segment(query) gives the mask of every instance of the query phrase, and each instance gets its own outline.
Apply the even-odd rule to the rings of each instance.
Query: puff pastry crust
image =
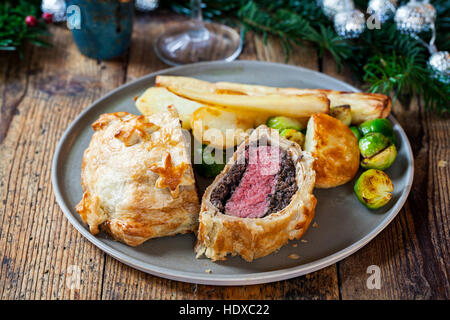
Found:
[[[320,188],[332,188],[344,184],[353,179],[358,171],[360,163],[360,152],[358,146],[358,142],[352,131],[341,121],[326,114],[315,114],[309,119],[305,145],[305,150],[310,151],[315,160],[314,164],[314,168],[316,172],[316,180],[315,187]]]
[[[123,112],[103,114],[92,126],[95,131],[89,146],[85,151],[82,162],[82,176],[83,198],[76,207],[84,222],[88,224],[92,234],[98,234],[100,227],[117,240],[132,246],[136,246],[152,238],[196,231],[198,223],[199,201],[189,154],[176,111],[169,107],[169,111],[147,116],[138,116]]]
[[[317,200],[312,193],[315,182],[315,173],[313,169],[313,158],[308,152],[304,152],[297,144],[280,137],[277,131],[261,125],[241,144],[222,172],[207,189],[203,196],[199,220],[200,222],[195,249],[198,257],[204,255],[214,261],[219,260],[226,260],[227,254],[238,255],[249,262],[254,259],[266,256],[286,244],[288,240],[299,239],[306,231],[313,217]],[[260,138],[267,139],[270,145],[278,146],[289,154],[295,165],[296,182],[298,187],[289,204],[280,211],[272,213],[262,218],[244,218],[223,214],[211,202],[211,196],[212,192],[237,160],[239,155],[243,153],[248,143],[256,143]]]

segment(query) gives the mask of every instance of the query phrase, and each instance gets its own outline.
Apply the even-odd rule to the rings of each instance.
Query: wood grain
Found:
[[[0,297],[6,299],[33,299],[100,298],[102,277],[104,265],[104,254],[89,243],[73,228],[64,216],[56,203],[50,183],[51,163],[56,144],[65,129],[78,114],[95,99],[121,84],[124,78],[124,61],[118,61],[103,63],[81,56],[74,45],[68,30],[58,27],[52,27],[54,48],[43,49],[32,48],[26,61],[19,61],[27,66],[23,73],[24,79],[17,84],[27,83],[26,93],[19,103],[1,147],[1,168],[2,201],[0,209],[1,232],[0,237],[0,257],[1,265],[0,288]],[[68,290],[66,284],[68,267],[72,265],[80,266],[83,284],[79,290]],[[13,101],[13,97],[7,97],[6,102]],[[7,92],[10,85],[5,81]],[[4,92],[3,96],[10,94]]]
[[[447,117],[442,118],[425,111],[420,101],[413,97],[407,107],[396,104],[393,111],[412,141],[416,164],[415,180],[410,197],[397,218],[377,237],[365,247],[342,262],[305,276],[270,284],[238,287],[220,287],[188,284],[151,276],[131,268],[111,258],[92,245],[75,230],[63,215],[54,198],[50,180],[51,162],[56,145],[65,129],[81,110],[110,90],[149,73],[169,67],[157,59],[153,51],[152,43],[155,36],[184,18],[174,15],[159,12],[136,16],[131,49],[122,57],[109,62],[92,60],[81,55],[73,42],[69,31],[62,27],[51,26],[53,48],[26,47],[24,61],[12,54],[0,53],[0,195],[2,200],[0,204],[0,299],[382,299],[446,299],[450,298],[449,271],[449,143],[450,125]],[[357,84],[345,68],[340,74],[329,54],[319,58],[315,49],[305,44],[295,48],[288,63],[322,71],[353,84]],[[286,62],[281,45],[277,40],[269,39],[267,47],[260,38],[247,34],[244,50],[239,59]],[[367,265],[380,266],[382,278],[381,290],[369,290],[366,285]],[[81,284],[80,289],[69,289],[67,284],[71,277],[70,266],[80,266]]]

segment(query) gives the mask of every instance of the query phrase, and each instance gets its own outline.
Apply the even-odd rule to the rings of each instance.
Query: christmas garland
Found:
[[[449,111],[450,84],[436,80],[427,63],[430,53],[415,37],[400,32],[392,19],[383,23],[381,29],[365,30],[357,39],[344,39],[337,34],[333,27],[333,22],[326,16],[316,0],[204,0],[203,16],[207,19],[215,19],[228,23],[242,25],[244,32],[251,31],[261,35],[266,39],[270,35],[280,39],[287,57],[292,54],[292,44],[302,45],[304,41],[311,42],[318,50],[320,58],[326,50],[330,53],[339,66],[345,65],[351,68],[356,78],[365,83],[365,89],[371,92],[390,94],[402,101],[409,99],[414,93],[422,97],[426,107],[442,114]],[[436,46],[442,51],[450,51],[450,1],[445,1],[431,1],[437,12],[436,24]],[[163,3],[178,13],[190,14],[189,1],[178,0],[168,0]],[[367,8],[369,1],[359,0],[354,3],[358,8]],[[420,35],[424,40],[430,37],[429,32]],[[400,6],[408,1],[400,1]]]
[[[355,39],[345,39],[337,34],[332,22],[315,0],[204,0],[203,16],[207,19],[219,20],[228,24],[241,26],[244,33],[250,31],[260,34],[265,40],[270,36],[279,38],[286,54],[286,58],[295,53],[292,48],[294,44],[302,46],[305,41],[317,47],[320,59],[327,50],[340,66],[345,65],[351,68],[356,78],[364,83],[367,91],[389,94],[404,101],[416,93],[422,97],[426,107],[441,114],[449,112],[450,85],[446,82],[437,80],[427,64],[430,54],[417,37],[400,32],[392,19],[383,23],[380,29],[366,30]],[[46,23],[51,22],[51,15],[40,12],[41,0],[8,0],[0,2],[0,50],[16,50],[21,54],[25,42],[41,46],[49,46],[42,38],[47,34]],[[436,46],[441,51],[450,51],[450,0],[431,1],[436,11]],[[189,0],[165,0],[161,4],[168,7],[181,14],[190,14]],[[355,0],[355,5],[362,10],[368,6],[368,0]],[[430,32],[424,32],[418,35],[427,42],[431,36]],[[400,6],[408,1],[400,1]]]

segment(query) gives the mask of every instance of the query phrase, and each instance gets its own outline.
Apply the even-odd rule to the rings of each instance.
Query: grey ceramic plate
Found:
[[[52,180],[56,198],[64,213],[77,230],[98,247],[122,262],[135,268],[161,277],[193,283],[220,285],[239,285],[263,283],[286,279],[306,274],[330,265],[350,255],[365,245],[390,223],[404,204],[410,190],[413,178],[413,158],[409,142],[404,132],[395,119],[391,115],[398,143],[398,156],[393,166],[386,171],[393,181],[395,188],[392,201],[385,207],[374,212],[367,209],[358,202],[353,193],[353,181],[341,187],[328,190],[314,190],[318,200],[314,221],[318,224],[317,228],[310,227],[303,238],[308,242],[292,241],[277,252],[248,264],[239,257],[230,257],[227,261],[214,263],[205,258],[196,260],[193,250],[195,239],[194,235],[181,235],[150,240],[138,247],[133,248],[113,240],[104,234],[93,236],[73,208],[81,198],[82,194],[80,183],[81,159],[84,151],[88,146],[92,134],[91,123],[95,121],[100,114],[108,112],[125,111],[138,114],[133,98],[154,84],[156,74],[165,74],[194,77],[211,81],[229,81],[285,87],[312,88],[324,88],[351,91],[358,91],[354,87],[323,74],[311,70],[280,64],[246,61],[238,61],[233,63],[219,62],[194,64],[165,70],[148,75],[114,90],[88,107],[70,126],[62,137],[55,154],[52,169]],[[294,252],[301,257],[295,261],[287,257]],[[212,273],[205,273],[208,268]]]

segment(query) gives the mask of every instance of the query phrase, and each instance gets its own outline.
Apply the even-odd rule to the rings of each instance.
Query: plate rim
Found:
[[[149,264],[123,253],[116,249],[109,246],[93,235],[74,216],[64,200],[61,192],[62,188],[58,181],[58,166],[62,150],[68,139],[72,130],[84,116],[88,112],[95,108],[97,104],[127,87],[132,86],[137,83],[160,74],[172,73],[180,70],[194,68],[199,66],[244,65],[252,64],[257,65],[270,65],[280,68],[288,68],[313,73],[317,76],[335,81],[355,92],[360,92],[359,89],[343,81],[315,70],[297,66],[271,62],[248,60],[238,60],[240,61],[226,62],[221,61],[213,62],[203,62],[173,67],[150,73],[126,83],[114,89],[97,99],[81,112],[70,124],[66,129],[60,139],[54,153],[51,170],[51,176],[53,191],[58,204],[66,217],[72,225],[78,232],[101,250],[121,262],[135,269],[163,278],[197,284],[228,286],[250,285],[266,283],[284,280],[304,275],[329,266],[351,255],[366,245],[391,223],[403,207],[411,190],[414,176],[414,157],[409,140],[405,132],[393,115],[389,115],[389,119],[397,126],[402,139],[405,143],[410,174],[404,190],[395,205],[391,208],[392,212],[374,229],[358,241],[332,254],[318,260],[281,270],[258,272],[249,274],[217,275],[196,273],[176,270]]]

